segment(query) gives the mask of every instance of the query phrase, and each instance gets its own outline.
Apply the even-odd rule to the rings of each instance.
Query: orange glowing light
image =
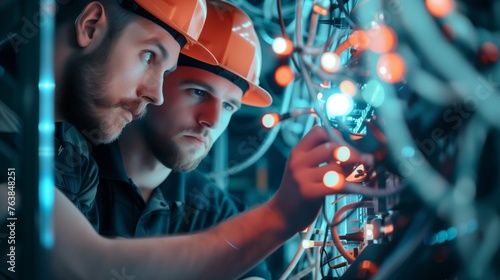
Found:
[[[397,36],[394,30],[390,27],[386,25],[381,25],[372,29],[368,33],[369,39],[369,49],[376,53],[382,54],[394,50],[397,44]]]
[[[294,47],[292,41],[287,38],[279,37],[275,39],[274,39],[272,44],[272,48],[273,50],[277,55],[284,56],[290,55],[293,51]]]
[[[295,75],[293,71],[289,65],[282,65],[276,69],[274,77],[276,82],[279,86],[284,87],[286,86],[294,79]]]
[[[334,52],[336,54],[339,56],[346,50],[350,48],[353,48],[359,51],[363,51],[367,49],[369,45],[369,38],[365,31],[361,30],[355,30],[349,37],[349,38],[338,45]]]
[[[357,88],[355,84],[355,83],[350,80],[344,80],[340,83],[339,87],[341,91],[342,92],[350,95],[351,96],[355,96],[357,92]]]
[[[371,276],[375,275],[377,272],[379,268],[378,267],[375,263],[368,260],[363,260],[359,265],[359,269],[364,272]]]
[[[318,114],[317,116],[316,112],[314,108],[311,108],[310,111],[312,117],[317,118],[318,118]]]
[[[403,58],[399,54],[395,53],[389,53],[382,55],[379,59],[377,63],[377,71],[380,78],[384,81],[388,83],[396,83],[402,80],[406,72],[406,64]]]
[[[331,83],[332,82],[328,81],[325,80],[321,82],[320,85],[322,88],[327,88],[327,89],[331,88]]]
[[[263,126],[268,129],[274,127],[280,121],[280,117],[278,113],[268,113],[264,115],[261,120]]]
[[[344,176],[335,171],[327,171],[323,177],[323,182],[326,187],[334,189],[338,189],[339,188],[343,185],[344,181]]]
[[[313,7],[313,11],[323,16],[326,16],[327,15],[329,10],[327,8],[323,7],[320,5],[316,3]]]
[[[388,224],[390,225],[386,225],[383,229],[383,233],[386,235],[391,234],[394,232],[394,225],[392,224]]]
[[[450,14],[453,10],[455,6],[455,4],[454,0],[426,0],[425,2],[427,8],[431,15],[435,16],[436,17],[444,17]]]
[[[354,48],[361,51],[366,49],[369,47],[370,43],[370,39],[371,39],[365,31],[361,30],[355,30],[351,35],[348,40],[349,44]]]
[[[353,140],[359,140],[363,138],[365,136],[361,134],[354,134],[354,133],[350,135],[350,139]]]
[[[337,147],[334,151],[334,155],[333,155],[335,159],[341,162],[345,162],[348,161],[351,155],[350,149],[348,147],[344,146],[339,146],[341,147]]]
[[[336,72],[340,67],[340,60],[339,56],[335,53],[331,52],[326,52],[324,53],[323,53],[320,59],[320,64],[322,69],[327,72],[332,73]]]

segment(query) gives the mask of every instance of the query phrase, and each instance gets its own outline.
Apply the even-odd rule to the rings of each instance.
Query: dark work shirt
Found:
[[[113,237],[139,237],[189,233],[209,228],[244,210],[245,206],[227,193],[218,188],[216,184],[198,172],[181,173],[173,171],[152,193],[149,200],[146,204],[139,189],[127,175],[122,160],[118,140],[113,143],[98,147],[92,152],[99,166],[99,174],[100,180],[97,197],[97,201],[99,212],[99,228],[102,235]],[[271,279],[264,262],[250,271],[244,277],[257,276],[267,279]]]
[[[75,127],[68,123],[56,123],[55,138],[56,136],[55,159],[55,173],[54,178],[56,187],[79,209],[94,227],[97,231],[98,220],[97,211],[95,200],[99,178],[98,177],[98,167],[95,161],[90,154],[90,149],[89,145],[84,137]]]
[[[0,190],[2,192],[0,205],[3,209],[0,209],[0,271],[0,279],[18,279],[21,256],[21,244],[12,243],[14,242],[21,243],[20,238],[14,239],[8,239],[11,231],[7,226],[9,222],[5,216],[8,212],[8,207],[10,202],[14,203],[13,207],[18,214],[20,210],[17,204],[20,200],[19,194],[21,186],[18,185],[16,181],[19,177],[19,169],[21,149],[20,135],[21,127],[18,115],[12,109],[7,99],[9,94],[16,94],[0,84],[2,92],[0,92],[0,184],[7,184],[7,189]],[[4,52],[0,52],[0,79],[7,75],[12,75],[4,70],[9,68],[9,65],[3,64],[7,61],[3,59]],[[15,246],[14,262],[9,263],[11,257],[7,255],[11,253],[11,246]],[[18,232],[22,219],[15,221]],[[15,196],[9,195],[9,191],[15,193]],[[5,46],[0,45],[0,49],[5,50]],[[14,197],[13,201],[7,197]]]
[[[95,162],[90,156],[88,147],[84,138],[74,127],[67,123],[56,123],[55,155],[54,162],[55,169],[54,176],[56,185],[75,205],[96,228],[97,224],[97,214],[95,206],[95,194],[97,190],[98,178],[97,166]],[[7,170],[14,167],[18,179],[22,173],[19,168],[22,152],[21,134],[34,135],[39,131],[24,131],[19,117],[19,112],[15,111],[14,100],[19,92],[19,83],[16,79],[16,54],[8,39],[3,41],[0,46],[0,184],[9,181]],[[19,270],[23,267],[21,261],[21,252],[22,240],[18,238],[15,243],[8,244],[8,240],[3,238],[8,234],[4,218],[0,223],[0,268],[0,279],[15,279],[19,277]],[[12,245],[16,245],[16,273],[7,269],[12,266],[6,262],[12,258],[7,255]],[[20,194],[23,186],[16,184],[16,202],[22,201]],[[22,219],[16,222],[16,230],[20,231]],[[21,204],[16,204],[16,213],[19,213]],[[6,203],[1,205],[7,207]],[[30,176],[28,173],[23,176]]]
[[[63,192],[84,215],[90,220],[93,225],[97,225],[97,214],[94,205],[94,201],[98,183],[98,177],[97,166],[90,154],[90,148],[82,134],[73,126],[69,123],[57,122],[55,130],[55,156],[54,160],[55,170],[54,177],[56,187]],[[8,168],[18,166],[21,152],[20,139],[21,128],[19,118],[12,108],[12,95],[16,93],[0,92],[0,183],[7,181],[6,173],[1,171]],[[11,38],[7,38],[0,43],[0,80],[3,78],[14,81],[16,77],[16,58],[17,54],[11,44]],[[23,133],[38,133],[38,131],[27,131]]]

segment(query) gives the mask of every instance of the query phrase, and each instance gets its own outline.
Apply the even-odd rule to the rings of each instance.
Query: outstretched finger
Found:
[[[334,194],[343,193],[343,187],[345,183],[345,177],[342,173],[341,168],[336,164],[329,164],[309,170],[308,174],[309,176],[309,182],[303,192],[307,194],[308,197],[319,197],[327,195]]]
[[[343,163],[350,164],[364,164],[370,166],[373,164],[374,160],[373,156],[369,154],[363,154],[347,144],[343,145],[333,142],[327,142],[319,145],[304,153],[304,166],[314,167],[326,162],[336,162],[339,164]]]
[[[315,126],[304,136],[296,146],[294,149],[302,151],[308,151],[316,147],[317,146],[330,141],[330,139],[323,127],[317,126]]]
[[[370,154],[365,154],[360,152],[352,146],[348,145],[338,145],[332,149],[331,155],[334,161],[338,163],[357,164],[364,164],[369,166],[373,165],[374,161],[374,156]]]

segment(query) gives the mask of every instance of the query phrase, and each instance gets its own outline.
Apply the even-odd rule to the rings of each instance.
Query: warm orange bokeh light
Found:
[[[455,6],[455,4],[454,0],[426,0],[425,2],[427,8],[431,15],[435,16],[436,17],[444,17],[451,13],[453,10]]]
[[[314,108],[311,108],[310,111],[311,116],[315,118],[318,118],[318,114],[317,116],[316,112]]]
[[[276,82],[279,86],[284,87],[286,86],[294,79],[295,75],[293,71],[289,65],[282,65],[276,69],[274,77]]]
[[[335,159],[341,162],[345,162],[349,160],[351,154],[349,148],[345,146],[339,146],[341,147],[337,147],[334,151],[334,153],[333,155]]]
[[[329,10],[327,8],[323,7],[317,3],[313,5],[313,11],[323,16],[326,16],[327,15]]]
[[[397,44],[397,36],[394,30],[390,27],[386,25],[380,25],[380,26],[373,28],[368,32],[369,40],[369,49],[376,53],[380,53],[380,54],[388,52],[394,50]]]
[[[384,81],[388,83],[396,83],[401,81],[406,73],[406,64],[403,58],[399,54],[395,53],[388,53],[381,56],[378,61],[377,66],[377,72],[380,78]]]
[[[339,189],[343,186],[345,179],[343,175],[335,171],[327,171],[323,177],[323,182],[326,187],[333,189]]]
[[[322,88],[327,88],[327,89],[331,88],[331,83],[332,82],[328,81],[325,80],[321,82],[320,85]]]
[[[275,126],[279,123],[280,119],[280,117],[278,113],[267,113],[262,117],[261,122],[264,127],[269,129]]]
[[[383,228],[383,232],[385,235],[392,234],[394,231],[394,226],[393,224],[389,224],[387,225]]]
[[[363,260],[359,265],[359,270],[364,272],[368,275],[371,276],[375,275],[378,271],[379,268],[378,267],[375,263],[368,260]]]
[[[357,94],[357,89],[356,85],[353,81],[349,80],[344,80],[340,83],[339,87],[341,91],[342,92],[347,94],[351,96],[355,96],[356,92]]]
[[[293,43],[290,39],[281,37],[279,37],[274,40],[272,44],[272,48],[275,54],[282,56],[287,56],[291,54],[293,52],[294,48]]]
[[[370,39],[365,31],[361,30],[355,30],[349,37],[349,38],[338,45],[334,52],[336,54],[339,56],[346,50],[350,48],[353,48],[359,51],[363,51],[367,49],[369,45],[369,39]]]
[[[348,40],[351,46],[356,49],[361,51],[367,49],[370,43],[370,39],[366,32],[362,30],[355,30],[351,35]]]
[[[323,70],[329,73],[333,73],[339,70],[340,66],[340,60],[339,56],[335,53],[331,52],[326,52],[321,55],[320,61],[320,65]]]

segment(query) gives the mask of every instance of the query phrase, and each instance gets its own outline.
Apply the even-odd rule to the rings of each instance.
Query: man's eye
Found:
[[[199,96],[203,96],[202,97],[206,95],[206,92],[202,90],[198,89],[192,89],[192,91],[195,95]]]
[[[228,111],[232,112],[235,111],[235,107],[229,103],[225,102],[224,103],[224,108]]]
[[[143,59],[145,63],[149,64],[153,61],[154,55],[155,54],[151,51],[145,51],[143,54]]]

